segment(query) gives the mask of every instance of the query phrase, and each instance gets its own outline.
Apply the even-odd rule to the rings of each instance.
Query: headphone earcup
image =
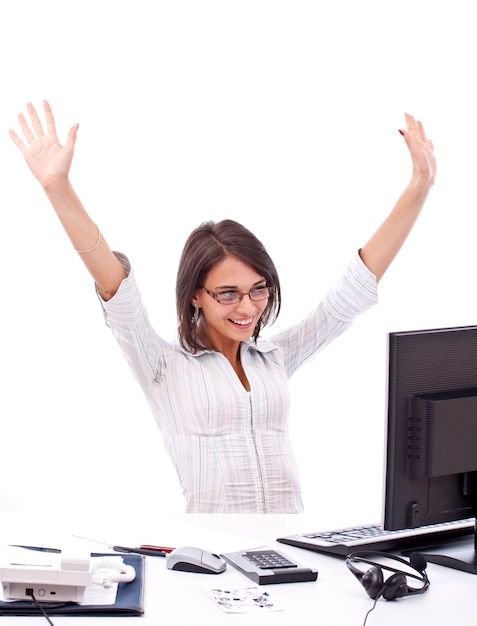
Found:
[[[382,596],[387,600],[394,600],[406,596],[408,593],[408,587],[405,575],[398,573],[391,576],[386,582],[383,587],[383,591]]]
[[[366,590],[368,594],[372,599],[376,599],[381,591],[384,583],[383,578],[383,574],[381,568],[373,566],[363,574],[361,578],[361,582],[363,586]]]

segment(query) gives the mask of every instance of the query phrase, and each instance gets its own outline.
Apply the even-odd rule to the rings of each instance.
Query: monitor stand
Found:
[[[473,535],[456,538],[437,546],[426,547],[422,549],[407,550],[402,553],[408,556],[413,552],[418,552],[423,555],[427,562],[437,564],[473,574],[477,574],[477,530],[475,530]]]

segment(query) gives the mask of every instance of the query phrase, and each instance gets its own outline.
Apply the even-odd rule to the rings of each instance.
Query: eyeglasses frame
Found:
[[[258,302],[269,299],[270,295],[274,291],[274,287],[266,286],[261,287],[254,287],[247,292],[241,292],[230,290],[230,291],[238,295],[240,299],[235,302],[221,302],[219,299],[222,294],[220,293],[216,294],[216,293],[210,291],[204,287],[201,287],[201,289],[216,301],[220,304],[227,306],[234,305],[240,303],[244,297],[248,295],[252,302]],[[267,296],[257,299],[253,300],[251,296],[252,291],[258,288],[262,288],[268,290]]]

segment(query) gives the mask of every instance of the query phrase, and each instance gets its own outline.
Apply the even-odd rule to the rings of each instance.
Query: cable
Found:
[[[376,607],[377,602],[380,596],[378,596],[374,601],[373,606],[368,611],[365,616],[364,623],[363,621],[363,626],[366,626],[366,624],[368,617],[370,614]]]
[[[52,621],[41,605],[36,599],[34,595],[33,591],[28,591],[27,594],[28,595],[32,598],[33,604],[36,606],[46,619],[50,625],[50,626],[54,626],[53,622]]]

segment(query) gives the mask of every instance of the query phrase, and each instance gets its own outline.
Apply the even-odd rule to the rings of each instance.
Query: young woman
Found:
[[[264,247],[250,231],[233,220],[201,224],[187,239],[179,265],[176,289],[179,338],[177,343],[169,343],[156,334],[148,319],[127,257],[112,252],[93,220],[88,216],[69,180],[78,126],[72,126],[64,146],[59,143],[51,108],[46,101],[43,106],[46,123],[45,131],[33,105],[27,105],[30,125],[21,113],[19,119],[24,141],[11,129],[10,136],[22,152],[32,173],[40,182],[73,245],[93,277],[107,321],[149,403],[179,477],[186,501],[186,511],[193,513],[289,513],[303,511],[298,474],[288,435],[289,396],[286,382],[297,368],[350,326],[354,318],[376,302],[376,286],[410,232],[434,182],[436,168],[432,142],[427,140],[422,124],[406,113],[406,131],[401,131],[412,160],[412,178],[386,220],[366,244],[356,252],[340,282],[332,288],[318,307],[299,323],[267,340],[259,338],[261,328],[275,320],[280,310],[280,284],[276,269]]]

